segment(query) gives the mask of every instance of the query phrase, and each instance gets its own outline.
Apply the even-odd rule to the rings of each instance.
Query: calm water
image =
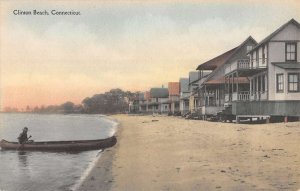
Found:
[[[45,191],[49,190],[71,190],[80,179],[84,172],[95,159],[98,155],[100,151],[88,151],[76,153],[34,152],[6,151],[2,150],[0,153],[0,190],[11,191],[30,191],[41,190]],[[0,139],[5,139],[11,141],[15,141],[24,126],[29,128],[28,136],[32,135],[32,139],[37,141],[81,140],[98,139],[109,137],[114,134],[116,123],[98,115],[49,115],[27,114],[0,114]]]

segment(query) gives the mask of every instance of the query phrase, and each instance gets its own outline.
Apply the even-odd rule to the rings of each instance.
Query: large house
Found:
[[[248,59],[247,52],[251,50],[257,43],[254,39],[250,36],[243,42],[238,46],[210,60],[198,66],[197,69],[200,73],[211,72],[211,73],[200,81],[198,92],[199,104],[197,112],[198,112],[198,115],[205,119],[208,118],[215,117],[224,109],[224,105],[226,97],[225,92],[225,84],[226,80],[225,75],[225,71],[230,63],[236,63]],[[240,90],[249,88],[249,80],[244,77],[236,77],[236,81],[240,83]]]
[[[248,53],[249,58],[228,63],[225,70],[226,80],[226,100],[228,107],[224,112],[225,117],[235,116],[238,122],[241,119],[264,118],[274,120],[278,120],[299,119],[300,113],[300,87],[299,83],[300,73],[300,25],[296,20],[291,19],[260,42],[253,48]],[[250,86],[244,87],[236,78],[244,77],[250,79]]]

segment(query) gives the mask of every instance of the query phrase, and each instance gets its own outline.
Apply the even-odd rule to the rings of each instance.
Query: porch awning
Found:
[[[273,62],[272,64],[278,67],[285,69],[300,69],[300,62],[275,62],[275,63]]]
[[[205,85],[216,85],[225,84],[225,77],[220,77],[222,78],[206,81],[208,82],[204,82]],[[246,77],[237,77],[239,78],[234,78],[234,82],[237,83],[241,84],[245,84],[249,83],[249,79]]]

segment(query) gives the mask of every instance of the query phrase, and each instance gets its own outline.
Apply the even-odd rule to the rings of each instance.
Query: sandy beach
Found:
[[[132,191],[149,190],[296,190],[300,189],[300,156],[298,152],[300,148],[300,122],[269,124],[239,124],[189,120],[176,117],[158,116],[139,116],[118,115],[114,116],[121,124],[117,136],[118,142],[115,147],[104,151],[103,155],[78,190],[128,190]]]

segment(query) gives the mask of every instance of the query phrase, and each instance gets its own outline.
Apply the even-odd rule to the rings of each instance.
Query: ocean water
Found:
[[[74,153],[60,152],[12,151],[0,150],[0,190],[11,191],[52,191],[57,190],[59,191],[72,190],[80,180],[84,173],[99,154],[99,150],[79,152]],[[34,141],[49,141],[72,140],[79,140],[100,139],[112,136],[116,130],[116,123],[100,115],[64,115],[14,114],[6,114],[0,113],[0,139],[4,139],[10,141],[16,141],[24,126],[29,127],[28,136],[31,135]]]

